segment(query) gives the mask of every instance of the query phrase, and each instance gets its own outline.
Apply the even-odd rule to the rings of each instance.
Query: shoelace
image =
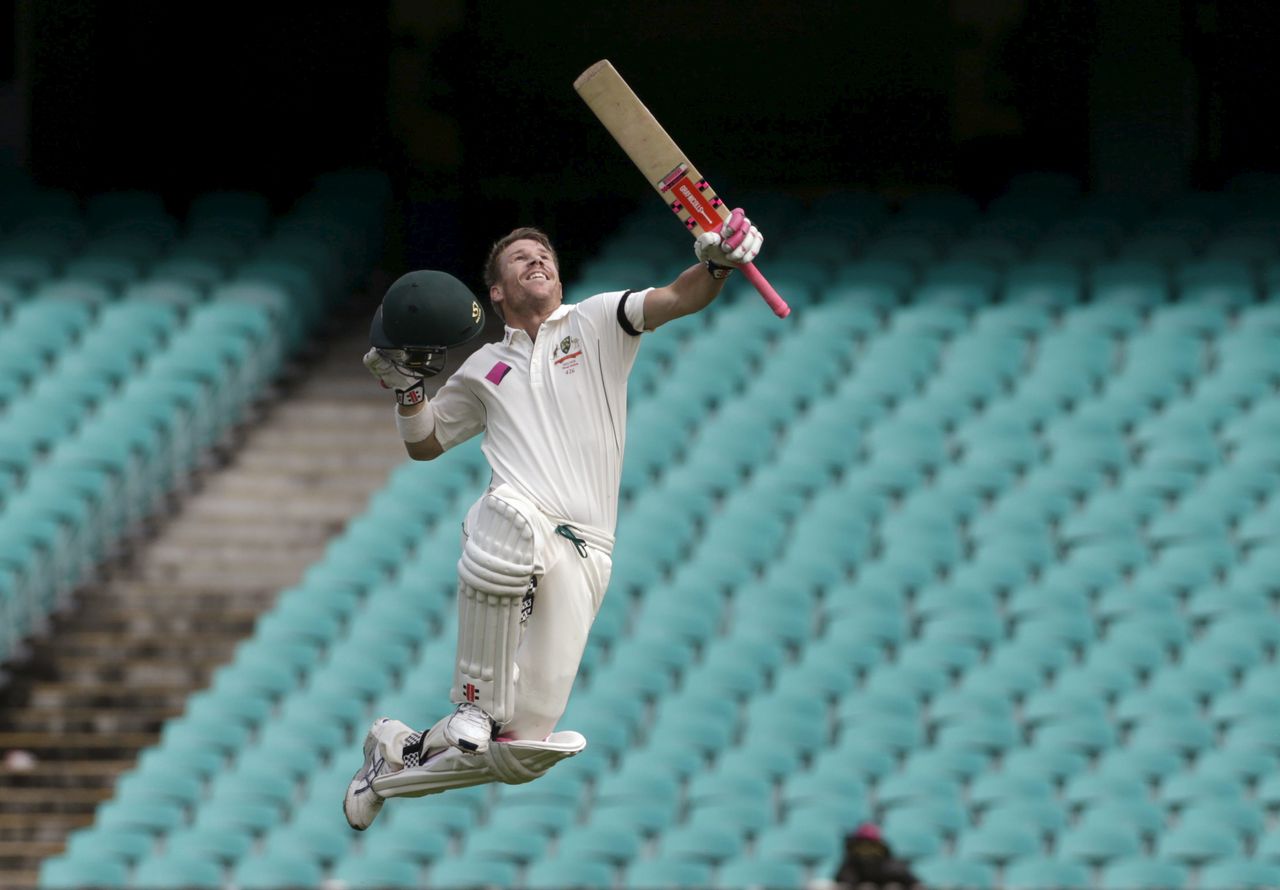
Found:
[[[555,528],[556,533],[572,542],[581,557],[588,558],[587,545],[585,540],[578,536],[575,529],[567,524],[563,524]]]

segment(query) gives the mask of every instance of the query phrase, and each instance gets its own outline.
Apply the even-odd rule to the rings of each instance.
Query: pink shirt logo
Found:
[[[512,368],[504,362],[498,361],[486,375],[485,379],[496,385],[500,384],[503,379]]]

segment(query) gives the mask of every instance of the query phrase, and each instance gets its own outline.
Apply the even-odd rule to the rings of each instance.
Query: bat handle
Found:
[[[739,267],[747,278],[759,293],[775,314],[780,318],[786,318],[791,311],[788,305],[753,263],[745,263]]]

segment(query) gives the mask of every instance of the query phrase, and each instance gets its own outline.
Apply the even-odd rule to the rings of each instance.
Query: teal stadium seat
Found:
[[[155,850],[155,837],[150,832],[139,829],[124,828],[108,830],[91,826],[74,832],[67,838],[66,851],[68,856],[78,859],[89,859],[102,858],[113,859],[129,865],[135,864]]]
[[[1012,862],[1004,871],[1004,886],[1012,890],[1035,890],[1046,887],[1053,887],[1059,890],[1092,890],[1094,883],[1089,869],[1080,863],[1047,857],[1029,857]]]
[[[661,857],[635,860],[627,869],[624,886],[631,888],[654,888],[658,890],[671,890],[675,888],[696,886],[711,887],[713,870],[709,865],[689,859]],[[613,887],[611,874],[607,883],[594,886]],[[561,887],[567,886],[562,882],[552,886]]]
[[[131,879],[130,886],[150,890],[165,890],[178,886],[191,888],[195,890],[217,890],[225,885],[224,869],[221,864],[188,851],[178,851],[147,859],[139,864]]]
[[[736,859],[726,863],[717,870],[713,886],[718,890],[747,890],[758,887],[773,888],[796,887],[803,885],[805,872],[802,866],[785,860],[762,859],[754,857]]]
[[[943,855],[926,858],[913,865],[913,871],[930,886],[945,890],[994,890],[997,886],[997,870],[989,863]]]
[[[128,886],[128,869],[116,859],[103,856],[90,856],[80,857],[65,854],[45,859],[41,864],[38,878],[39,886],[51,890],[78,890],[85,887],[112,888],[124,888]]]

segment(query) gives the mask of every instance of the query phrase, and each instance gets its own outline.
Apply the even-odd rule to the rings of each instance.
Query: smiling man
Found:
[[[610,578],[626,427],[627,381],[644,333],[705,308],[716,298],[733,267],[755,260],[764,239],[739,208],[720,232],[703,234],[694,245],[699,261],[666,286],[600,293],[574,305],[564,305],[557,255],[547,235],[535,228],[518,228],[494,243],[484,269],[491,304],[506,323],[502,340],[482,346],[467,358],[430,400],[406,354],[444,352],[433,331],[380,331],[364,363],[397,398],[396,423],[411,458],[430,461],[477,434],[493,474],[487,490],[466,514],[458,573],[458,641],[452,695],[456,708],[428,730],[419,732],[399,720],[379,718],[368,731],[364,763],[349,785],[343,807],[351,827],[363,829],[373,821],[387,796],[422,795],[489,781],[525,782],[586,745],[578,733],[553,731],[566,707],[588,636]],[[456,288],[410,295],[422,304],[405,308],[400,291],[384,298],[380,319],[456,317],[464,330],[469,319]]]

